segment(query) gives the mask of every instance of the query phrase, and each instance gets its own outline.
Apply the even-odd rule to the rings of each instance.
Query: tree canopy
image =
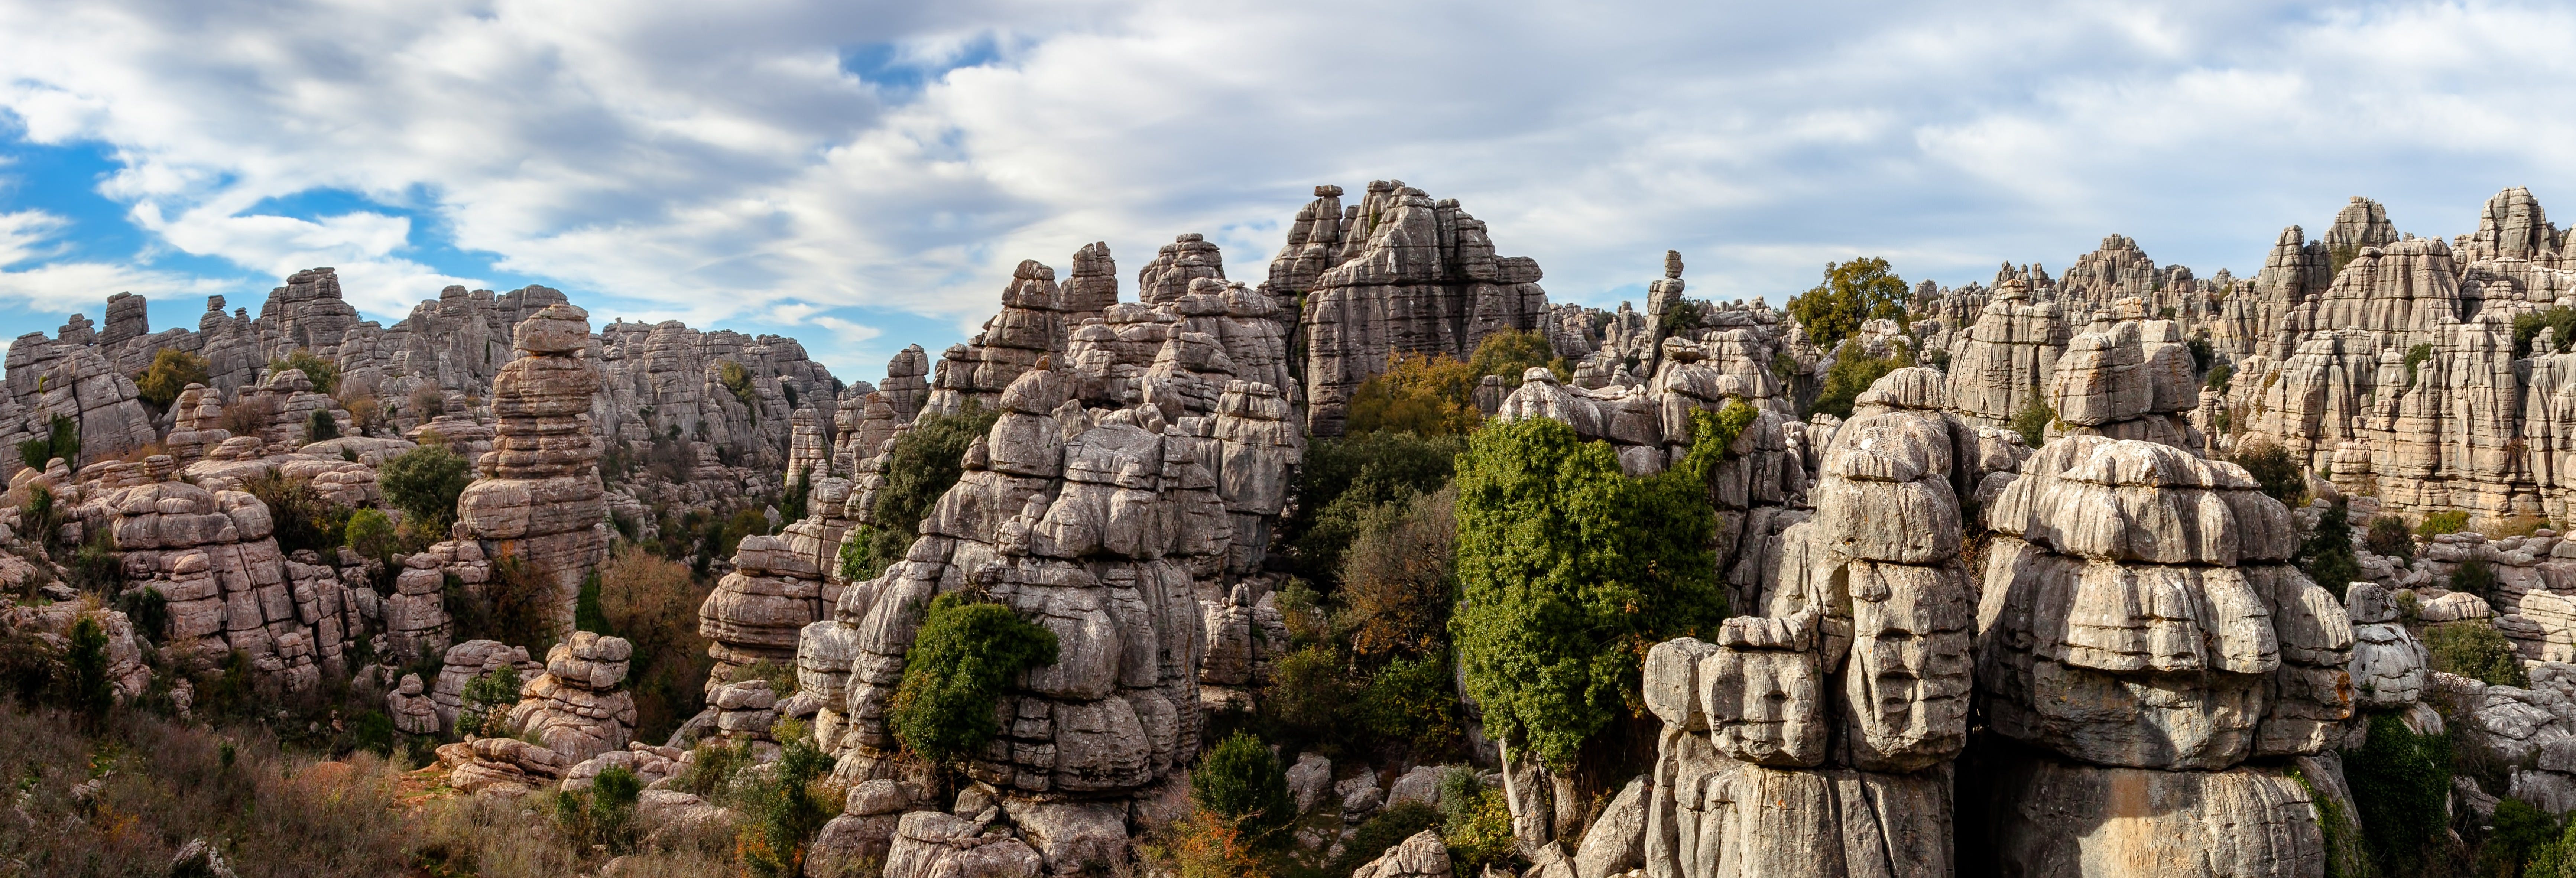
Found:
[[[1872,319],[1904,319],[1910,291],[1905,281],[1894,273],[1888,260],[1872,257],[1827,264],[1821,284],[1789,300],[1785,309],[1803,326],[1814,344],[1828,350]]]
[[[1451,622],[1467,690],[1483,708],[1488,731],[1560,766],[1570,764],[1587,739],[1609,723],[1640,684],[1641,659],[1652,643],[1705,629],[1722,619],[1727,609],[1710,544],[1715,520],[1706,482],[1725,432],[1712,413],[1694,416],[1695,435],[1701,436],[1685,463],[1655,477],[1628,477],[1609,444],[1580,441],[1570,426],[1547,418],[1492,424],[1474,434],[1458,462],[1457,561],[1460,598]]]

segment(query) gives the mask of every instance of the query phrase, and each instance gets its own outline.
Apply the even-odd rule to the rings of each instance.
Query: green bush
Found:
[[[2427,848],[2443,835],[2448,823],[2447,805],[2451,790],[2451,743],[2447,735],[2417,735],[2393,713],[2378,713],[2370,716],[2366,745],[2346,755],[2344,768],[2363,831],[2364,842],[2383,874],[2411,875],[2423,865]]]
[[[918,535],[918,524],[962,475],[962,458],[974,441],[988,433],[999,414],[971,407],[954,415],[932,414],[917,421],[914,428],[897,436],[884,464],[885,485],[876,493],[872,508],[874,524],[862,527],[866,551],[857,576],[844,576],[852,582],[874,578],[902,559]]]
[[[103,627],[94,614],[84,614],[76,620],[70,634],[65,660],[70,672],[70,706],[94,728],[103,720],[114,705],[113,681],[109,676],[108,640]]]
[[[125,590],[116,596],[115,608],[126,615],[139,632],[150,637],[165,637],[169,621],[166,595],[156,587],[144,586]]]
[[[756,764],[756,755],[751,752],[748,744],[703,742],[695,746],[689,766],[673,781],[674,788],[697,796],[710,797],[729,789],[736,774]]]
[[[1218,743],[1205,754],[1198,769],[1190,774],[1192,799],[1199,809],[1218,815],[1258,841],[1277,834],[1296,818],[1296,806],[1278,759],[1260,739],[1240,731]]]
[[[311,382],[314,392],[326,395],[332,395],[338,387],[339,369],[335,364],[322,358],[309,349],[297,348],[284,357],[273,361],[268,365],[271,372],[292,369],[301,370]]]
[[[46,438],[21,441],[17,446],[21,459],[28,467],[41,470],[54,458],[64,459],[68,465],[76,467],[80,464],[80,431],[78,423],[69,417],[57,414],[50,417]]]
[[[2431,344],[2417,344],[2410,348],[2403,357],[2403,362],[2407,372],[2407,387],[2411,388],[2416,384],[2420,366],[2429,361],[2432,355]]]
[[[287,478],[275,470],[244,480],[243,489],[261,501],[269,510],[273,534],[281,552],[289,553],[309,549],[329,559],[338,547],[347,544],[346,527],[354,512],[351,508],[335,502],[313,489],[308,480]]]
[[[1897,353],[1885,357],[1871,358],[1857,356],[1857,345],[1845,349],[1846,356],[1837,359],[1828,370],[1820,392],[1809,411],[1831,414],[1839,418],[1850,418],[1857,397],[1880,378],[1893,371],[1912,365],[1912,356],[1900,346]]]
[[[2286,447],[2267,441],[2253,441],[2239,448],[2225,459],[2242,467],[2255,479],[2263,493],[2295,509],[2301,506],[2306,490],[2305,468]]]
[[[1425,830],[1442,829],[1445,815],[1431,805],[1413,800],[1390,806],[1359,825],[1341,855],[1326,865],[1322,873],[1331,876],[1347,876],[1360,867],[1378,858],[1388,849]]]
[[[2479,858],[2483,874],[2512,875],[2515,866],[2524,863],[2535,853],[2554,844],[2561,834],[2561,822],[2552,814],[2515,797],[2507,796],[2499,800],[2494,811],[2490,830],[2481,848]],[[2547,873],[2525,872],[2538,877]]]
[[[1347,755],[1362,742],[1356,724],[1348,721],[1357,697],[1357,682],[1344,658],[1331,646],[1318,644],[1301,648],[1278,658],[1274,663],[1271,682],[1256,703],[1266,726],[1282,744],[1298,749],[1320,749],[1335,757]]]
[[[389,563],[392,555],[401,549],[402,545],[391,519],[383,511],[373,508],[363,508],[351,512],[343,531],[346,545],[363,557]]]
[[[2042,396],[2038,389],[2034,387],[2025,403],[2011,418],[2009,427],[2023,438],[2027,446],[2034,449],[2043,446],[2047,439],[2046,431],[2056,420],[2057,414]]]
[[[1501,790],[1487,787],[1471,769],[1454,769],[1443,778],[1440,796],[1440,809],[1443,813],[1442,837],[1448,846],[1453,865],[1462,874],[1479,874],[1483,865],[1505,863],[1516,849],[1508,803]]]
[[[2433,670],[2480,680],[2491,685],[2528,686],[2528,680],[2513,645],[2485,620],[2464,620],[2433,625],[2424,630],[2424,638]]]
[[[584,576],[577,592],[574,625],[576,630],[606,633],[610,630],[602,606],[602,580],[599,572],[594,570]]]
[[[2543,354],[2565,351],[2576,341],[2576,308],[2554,307],[2536,312],[2517,315],[2512,322],[2516,357],[2532,356],[2534,340],[2542,328],[2554,329],[2555,350],[2536,352]]]
[[[1358,696],[1356,713],[1371,738],[1385,745],[1402,747],[1422,763],[1455,751],[1462,738],[1458,701],[1452,687],[1453,673],[1444,656],[1394,660],[1371,677]]]
[[[2225,394],[2230,388],[2234,371],[2231,364],[2224,362],[2219,362],[2210,368],[2204,387]]]
[[[596,775],[588,789],[562,791],[555,799],[554,819],[558,830],[578,845],[604,847],[612,854],[622,854],[633,850],[638,837],[635,815],[643,783],[629,768],[611,766]]]
[[[1830,351],[1840,341],[1858,331],[1864,321],[1881,318],[1903,320],[1910,291],[1904,281],[1892,272],[1892,265],[1884,259],[1873,257],[1826,265],[1823,282],[1786,302],[1786,311],[1803,326],[1813,345]]]
[[[515,666],[504,664],[469,680],[461,694],[461,705],[456,723],[457,735],[466,739],[506,735],[506,713],[520,701],[521,683]]]
[[[1560,381],[1571,380],[1571,370],[1566,360],[1556,355],[1552,344],[1540,332],[1514,329],[1506,329],[1486,337],[1471,354],[1467,362],[1469,369],[1478,376],[1493,375],[1500,376],[1506,388],[1518,388],[1527,368],[1548,366]]]
[[[976,602],[960,591],[938,596],[930,606],[906,659],[904,674],[888,713],[888,728],[909,750],[933,762],[948,763],[970,755],[1001,731],[994,710],[1005,684],[1024,669],[1055,663],[1059,652],[1055,632],[1020,619],[1010,608],[996,603]]]
[[[1489,426],[1472,436],[1468,453],[1459,458],[1457,572],[1461,595],[1450,625],[1468,692],[1482,706],[1488,733],[1561,766],[1570,764],[1582,744],[1619,712],[1639,683],[1640,658],[1651,644],[1713,626],[1727,611],[1709,539],[1716,523],[1708,483],[1720,452],[1710,441],[1695,442],[1683,464],[1653,477],[1629,478],[1606,442],[1583,442],[1561,421],[1533,419]],[[1716,429],[1704,425],[1697,434],[1710,437]]]
[[[2471,558],[2461,562],[2449,578],[2448,586],[2451,590],[2465,592],[2476,595],[2493,603],[2495,599],[2496,576],[2490,563],[2482,559]]]
[[[719,381],[737,401],[757,415],[757,398],[754,377],[746,367],[734,360],[724,360],[719,363]]]
[[[2348,508],[2345,502],[2337,500],[2319,516],[2318,521],[2298,550],[2297,559],[2313,581],[2338,594],[2342,594],[2347,584],[2361,578],[2362,573],[2352,545],[2352,536],[2348,521]]]
[[[2416,528],[2417,535],[2429,539],[2436,536],[2460,532],[2468,527],[2469,514],[2464,510],[2448,510],[2441,512],[2429,513],[2424,516]]]
[[[151,364],[135,378],[140,398],[157,409],[166,411],[189,384],[207,384],[210,380],[207,360],[197,355],[176,349],[164,348],[156,351]]]
[[[348,737],[353,748],[376,754],[379,758],[390,756],[398,735],[390,718],[383,710],[369,709],[356,715],[348,724]]]
[[[739,803],[752,819],[737,831],[735,850],[749,874],[761,878],[783,878],[800,874],[808,845],[827,821],[839,814],[843,801],[837,788],[823,781],[835,762],[818,748],[796,720],[781,721],[782,755],[739,796]]]
[[[1427,437],[1403,431],[1381,431],[1314,440],[1300,465],[1296,490],[1298,501],[1284,527],[1285,560],[1291,573],[1329,588],[1340,583],[1343,556],[1373,509],[1438,490],[1454,475],[1456,458],[1467,447],[1464,436]]]
[[[310,443],[340,438],[340,431],[336,420],[328,410],[315,410],[308,420],[306,441]]]
[[[412,531],[433,540],[443,539],[457,516],[457,500],[472,480],[469,463],[461,456],[440,443],[430,441],[385,461],[379,472],[379,485],[390,505],[403,512]]]
[[[2364,546],[2374,554],[2411,561],[2415,552],[2415,542],[2411,530],[2401,518],[2391,515],[2379,515],[2370,520],[2364,538]]]

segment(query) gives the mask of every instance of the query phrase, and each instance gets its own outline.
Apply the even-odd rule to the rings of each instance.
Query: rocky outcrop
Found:
[[[2141,302],[2123,298],[2109,310],[2120,319],[2097,318],[2089,329],[2072,337],[2058,358],[2045,395],[2055,414],[2049,435],[2089,435],[2156,442],[2198,453],[2205,442],[2187,416],[2199,406],[2199,392],[2192,356],[2173,320],[2140,320]]]
[[[1761,614],[1728,619],[1707,642],[1689,637],[1655,645],[1646,658],[1644,699],[1662,725],[1654,771],[1639,793],[1644,813],[1640,857],[1649,874],[1687,876],[1760,875],[1949,875],[1952,761],[1966,744],[1974,590],[1959,558],[1960,498],[1974,477],[1972,427],[1942,410],[1941,377],[1929,368],[1893,372],[1873,386],[1824,450],[1814,518],[1785,529],[1779,575],[1746,604]]]
[[[1990,754],[1993,782],[1973,808],[2003,872],[2071,876],[2105,863],[2158,863],[2160,875],[2300,875],[2322,869],[2323,838],[2301,786],[2275,769],[2244,766],[2253,757],[2295,757],[2327,752],[2353,711],[2353,628],[2342,603],[2286,562],[2298,540],[2286,508],[2260,493],[2244,470],[2159,444],[2073,435],[2040,449],[1986,511],[1991,529],[1977,630],[1977,682],[1992,732],[2023,745]],[[2201,801],[2202,808],[2139,812],[2170,814],[2142,833],[2068,833],[2135,810],[2120,799],[2142,789],[2150,801]],[[2233,851],[2227,860],[2186,855],[2197,850]]]
[[[605,556],[607,518],[597,461],[601,449],[592,429],[590,411],[600,378],[584,356],[589,332],[586,312],[568,305],[550,305],[517,326],[515,343],[525,355],[508,363],[495,380],[491,401],[499,421],[492,450],[477,462],[482,477],[468,487],[458,501],[458,534],[487,542],[491,556],[521,565],[551,593],[546,615],[556,632],[570,632],[580,583]]]
[[[791,551],[787,539],[752,534],[743,538],[734,557],[735,570],[725,575],[699,608],[700,633],[710,641],[709,654],[716,662],[708,686],[732,677],[734,669],[765,660],[786,666],[795,662],[799,631],[825,616],[822,600],[823,574],[812,555]]]
[[[1977,424],[2001,426],[2039,397],[2056,373],[2056,362],[2072,338],[2055,302],[2031,301],[2027,284],[2015,279],[1996,288],[1973,323],[1950,350],[1946,373],[1947,391],[1953,409]]]
[[[1304,371],[1308,422],[1316,435],[1339,435],[1349,395],[1366,379],[1384,371],[1390,354],[1438,354],[1465,360],[1486,337],[1504,329],[1536,330],[1546,306],[1539,266],[1527,257],[1497,257],[1483,223],[1460,211],[1456,200],[1437,200],[1399,181],[1373,181],[1359,204],[1343,210],[1336,189],[1308,206],[1291,232],[1291,245],[1271,273],[1287,283],[1266,289],[1271,296],[1303,299],[1300,331],[1306,339]]]
[[[611,751],[623,751],[632,736],[637,712],[631,695],[621,689],[628,671],[632,645],[622,637],[603,637],[587,631],[576,631],[566,640],[549,648],[544,673],[523,684],[520,701],[508,714],[507,725],[522,735],[531,736],[568,761],[581,762]]]

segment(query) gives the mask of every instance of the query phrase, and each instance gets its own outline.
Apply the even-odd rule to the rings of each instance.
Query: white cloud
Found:
[[[1059,265],[1083,242],[1108,240],[1128,277],[1173,233],[1202,232],[1224,245],[1233,276],[1256,279],[1309,185],[1402,177],[1485,218],[1504,252],[1538,257],[1556,297],[1604,304],[1653,274],[1662,250],[1682,249],[1697,293],[1779,299],[1809,284],[1822,260],[1885,253],[1907,274],[1966,281],[2005,259],[2063,265],[2108,232],[2130,233],[2158,258],[2250,272],[2279,225],[2320,222],[2355,192],[2388,200],[2402,226],[2430,234],[2464,231],[2479,198],[2507,184],[2576,192],[2576,170],[2552,155],[2576,128],[2576,15],[2555,6],[2506,2],[2357,4],[2186,3],[2139,7],[2077,2],[1726,4],[1096,2],[774,3],[705,14],[703,5],[637,0],[567,6],[511,0],[436,0],[398,5],[112,0],[71,6],[0,0],[0,107],[37,143],[105,142],[126,166],[102,187],[167,246],[271,274],[332,263],[362,309],[388,319],[453,282],[412,247],[428,234],[627,314],[824,328],[809,347],[881,357],[880,329],[828,314],[849,307],[916,314],[971,332],[1021,257]],[[265,215],[261,202],[319,188],[356,192],[392,207],[304,219]],[[38,258],[0,296],[43,285],[49,304],[73,294],[70,269]],[[840,67],[855,52],[930,78],[916,87],[864,81]]]
[[[96,309],[108,293],[129,292],[144,294],[201,294],[216,288],[220,284],[183,275],[99,262],[55,258],[68,250],[59,235],[70,226],[68,219],[38,210],[0,213],[0,301],[17,302],[66,313]]]

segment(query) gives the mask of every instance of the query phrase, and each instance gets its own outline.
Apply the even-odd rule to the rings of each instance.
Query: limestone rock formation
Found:
[[[1497,257],[1484,224],[1461,211],[1454,199],[1437,200],[1399,181],[1373,181],[1359,204],[1342,209],[1336,187],[1318,188],[1319,198],[1304,210],[1273,270],[1269,296],[1303,298],[1300,330],[1308,340],[1304,366],[1310,428],[1319,436],[1341,433],[1347,399],[1360,383],[1384,370],[1391,353],[1425,353],[1466,359],[1484,338],[1504,329],[1537,330],[1546,303],[1537,262],[1525,257]]]
[[[523,684],[520,702],[508,713],[507,726],[532,737],[570,762],[581,762],[607,752],[624,749],[632,735],[637,712],[631,695],[622,689],[633,647],[625,638],[603,637],[587,631],[576,631],[566,640],[549,648],[545,673]]]
[[[2040,449],[1986,511],[1992,529],[1979,611],[1976,679],[1993,733],[2029,746],[1993,755],[1999,778],[1975,808],[2002,870],[2038,875],[2073,875],[2105,863],[2159,863],[2162,875],[2313,874],[2324,844],[2304,792],[2274,769],[2243,766],[2247,758],[2320,754],[2341,739],[2341,724],[2353,712],[2353,627],[2341,602],[2286,562],[2298,539],[2286,509],[2261,493],[2243,469],[2160,444],[2071,435]],[[2097,820],[2140,783],[2151,800],[2226,802],[2228,807],[2180,811],[2148,833],[2069,836],[2063,819]],[[2198,849],[2234,852],[2232,858],[2195,858]]]
[[[513,559],[552,592],[547,615],[557,632],[571,631],[574,604],[583,579],[605,557],[607,516],[597,464],[600,448],[591,425],[592,395],[600,388],[597,372],[584,357],[589,332],[586,313],[569,305],[549,305],[518,325],[514,342],[526,354],[503,367],[492,388],[493,409],[500,419],[492,450],[477,463],[482,475],[458,500],[458,533],[489,542],[495,558]]]

